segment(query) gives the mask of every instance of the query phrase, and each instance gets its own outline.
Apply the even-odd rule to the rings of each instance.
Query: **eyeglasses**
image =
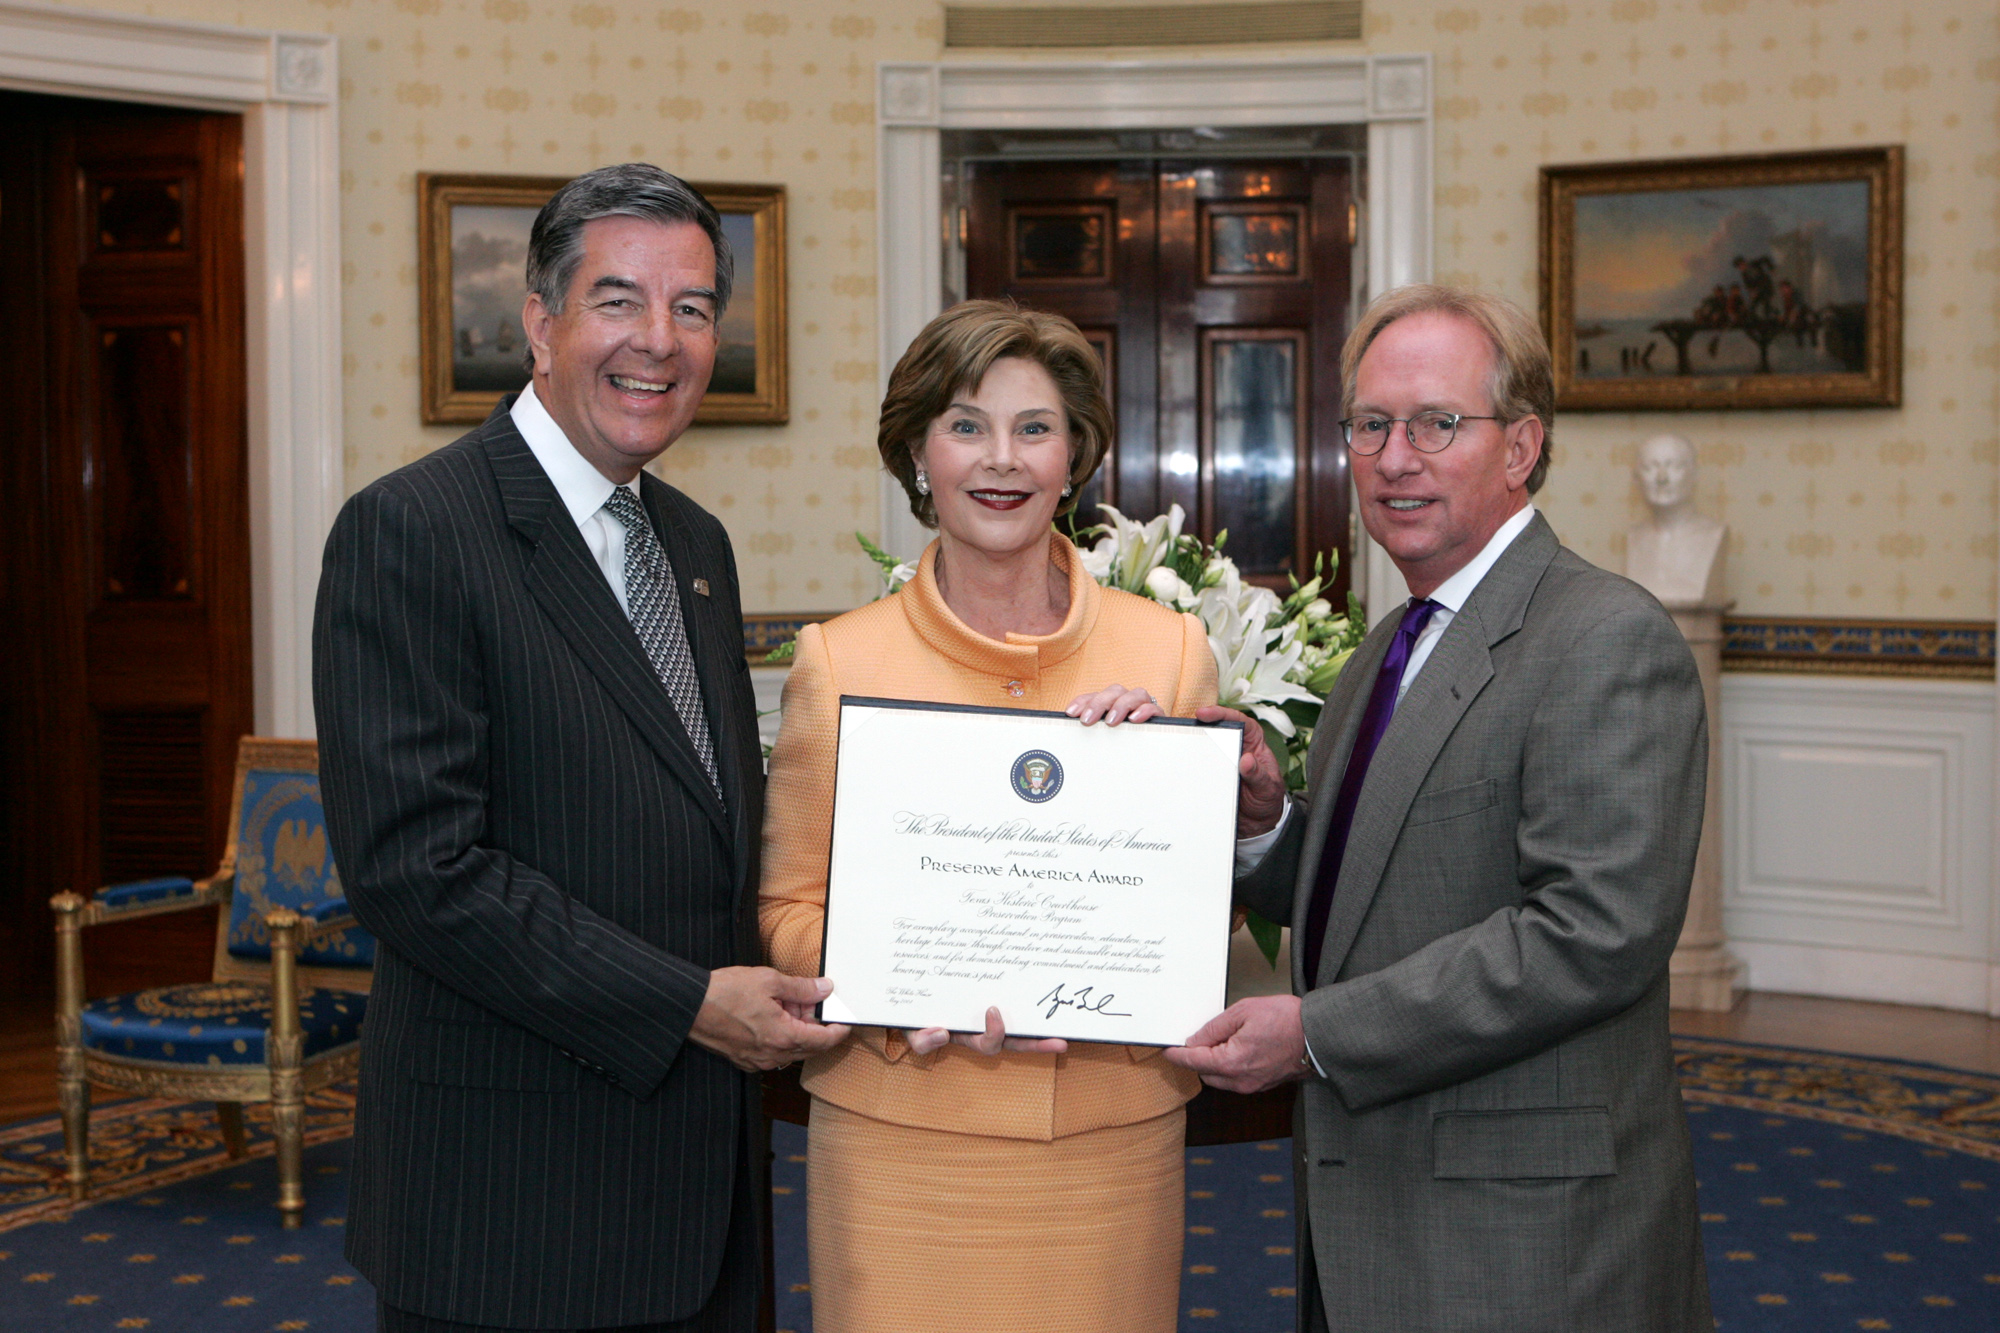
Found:
[[[1410,444],[1420,452],[1439,453],[1451,445],[1461,422],[1469,420],[1506,420],[1497,416],[1479,416],[1430,410],[1405,420],[1369,415],[1345,419],[1340,422],[1346,445],[1358,456],[1374,456],[1388,444],[1394,424],[1403,424]]]

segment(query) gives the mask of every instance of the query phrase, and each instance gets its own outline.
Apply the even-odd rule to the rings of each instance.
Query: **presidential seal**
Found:
[[[1014,791],[1023,799],[1032,803],[1043,803],[1054,797],[1060,791],[1063,781],[1063,769],[1056,757],[1044,750],[1032,750],[1018,757],[1011,768],[1011,781]]]

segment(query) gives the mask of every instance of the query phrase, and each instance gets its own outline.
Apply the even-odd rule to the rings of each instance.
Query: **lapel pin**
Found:
[[[694,578],[693,583],[693,589],[696,594],[705,597],[710,596],[710,589],[708,581],[702,578]]]

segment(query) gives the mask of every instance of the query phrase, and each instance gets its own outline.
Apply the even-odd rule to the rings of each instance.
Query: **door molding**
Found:
[[[333,37],[169,21],[0,0],[0,88],[239,113],[244,116],[245,309],[255,727],[260,735],[314,736],[311,695],[311,622],[322,546],[343,492],[336,44]]]
[[[941,133],[947,129],[1168,129],[1211,126],[1360,124],[1369,127],[1364,193],[1368,295],[1429,278],[1432,270],[1432,72],[1430,55],[1339,55],[1309,58],[1122,61],[881,63],[878,67],[878,353],[881,384],[912,339],[942,306]],[[882,545],[912,558],[930,538],[911,516],[900,485],[885,473],[879,486]],[[1384,554],[1364,537],[1355,583],[1371,613],[1407,598],[1407,588]]]

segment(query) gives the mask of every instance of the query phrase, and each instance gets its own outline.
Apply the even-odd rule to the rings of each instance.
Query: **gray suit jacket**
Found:
[[[1667,965],[1682,921],[1702,819],[1707,746],[1702,693],[1693,659],[1670,618],[1647,592],[1565,550],[1539,515],[1501,557],[1442,636],[1394,715],[1359,799],[1325,937],[1320,987],[1308,994],[1293,950],[1307,1039],[1326,1076],[1305,1083],[1298,1112],[1302,1270],[1315,1267],[1328,1325],[1343,1332],[1438,1330],[1707,1330],[1711,1327],[1688,1137],[1673,1067],[1667,1019]],[[1396,625],[1390,617],[1363,643],[1329,699],[1310,753],[1311,799],[1238,893],[1261,911],[1301,932],[1337,792],[1370,690]]]

